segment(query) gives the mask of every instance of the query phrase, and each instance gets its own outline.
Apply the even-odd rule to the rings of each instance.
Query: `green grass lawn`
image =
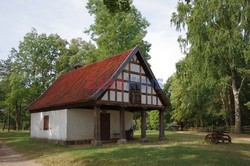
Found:
[[[204,134],[193,132],[166,132],[167,140],[161,142],[157,141],[158,133],[157,131],[146,131],[150,142],[140,144],[137,139],[125,145],[109,144],[105,144],[101,147],[91,147],[90,145],[74,146],[67,146],[36,142],[29,142],[29,133],[25,132],[0,132],[0,141],[7,144],[17,151],[45,165],[109,165],[168,165],[246,165],[250,165],[250,136],[246,135],[234,136],[232,144],[217,145],[204,143]],[[138,140],[140,133],[136,131],[135,136]]]

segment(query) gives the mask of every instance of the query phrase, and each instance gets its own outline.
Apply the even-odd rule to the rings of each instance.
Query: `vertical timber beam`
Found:
[[[139,141],[143,142],[147,142],[148,140],[146,137],[146,110],[142,110],[141,113],[141,140]]]
[[[92,140],[91,144],[94,146],[98,146],[102,145],[101,137],[100,128],[100,108],[99,106],[95,106],[94,109],[94,140]]]
[[[116,142],[119,144],[123,144],[127,143],[126,137],[125,134],[125,109],[123,106],[120,111],[120,139]]]
[[[165,140],[165,133],[164,118],[164,111],[165,110],[161,109],[159,111],[159,140]]]

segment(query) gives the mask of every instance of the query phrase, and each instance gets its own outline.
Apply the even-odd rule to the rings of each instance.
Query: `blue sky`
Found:
[[[0,0],[0,59],[6,59],[12,47],[17,48],[19,41],[21,41],[26,33],[30,31],[32,27],[36,28],[39,33],[57,33],[63,38],[70,40],[72,38],[81,37],[85,40],[89,41],[90,37],[82,32],[93,23],[93,18],[88,13],[85,7],[87,0]],[[150,54],[152,58],[149,62],[156,77],[165,80],[175,72],[175,63],[179,61],[183,56],[180,51],[177,39],[180,34],[175,29],[170,23],[171,15],[176,9],[177,0],[159,0],[155,1],[151,0],[134,0],[134,4],[146,19],[150,22],[150,26],[148,29],[148,35],[144,38],[152,44]]]

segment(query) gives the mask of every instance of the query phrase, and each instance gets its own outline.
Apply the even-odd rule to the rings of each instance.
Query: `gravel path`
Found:
[[[31,160],[26,157],[25,157],[13,150],[9,147],[3,144],[2,144],[0,148],[0,166],[42,166],[42,165],[37,163],[33,160]]]

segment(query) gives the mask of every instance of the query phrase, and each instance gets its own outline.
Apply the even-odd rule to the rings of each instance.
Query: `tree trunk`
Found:
[[[2,128],[3,132],[5,130],[6,122],[6,118],[4,122],[3,129]]]
[[[227,130],[230,126],[229,125],[228,119],[225,119],[225,123]]]
[[[18,131],[19,129],[19,115],[17,102],[16,102],[15,106],[16,114],[16,118],[15,116],[16,122],[15,121],[17,129]]]
[[[234,99],[235,113],[235,133],[241,133],[241,118],[240,103],[240,92],[244,79],[243,79],[241,83],[240,88],[237,88],[237,85],[235,72],[234,70],[232,73],[232,87]]]
[[[8,133],[10,130],[10,108],[8,108]]]
[[[225,113],[225,118],[224,116],[225,120],[225,122],[227,129],[229,126],[229,121],[228,123],[229,117],[229,112],[227,111],[228,109],[227,108],[226,101],[221,95],[222,106],[223,104],[223,110]]]
[[[22,111],[22,103],[20,103],[19,106],[19,120],[20,118],[19,125],[19,130],[22,130],[23,128],[23,124]]]
[[[184,123],[182,121],[180,124],[181,127],[181,131],[185,130],[184,129]]]
[[[16,115],[17,113],[16,117],[16,121],[17,129],[20,130],[21,130],[21,111],[17,102],[16,103],[16,107],[15,105],[16,109]]]
[[[14,119],[12,120],[11,121],[11,122],[13,130],[16,130],[17,128],[16,124],[16,120]]]
[[[228,89],[228,93],[227,91],[228,101],[228,109],[229,117],[230,127],[234,126],[233,115],[233,103],[232,92],[229,86]]]
[[[235,89],[233,93],[234,93],[235,110],[235,133],[241,133],[241,114],[240,110],[239,97],[239,92],[236,90]]]

